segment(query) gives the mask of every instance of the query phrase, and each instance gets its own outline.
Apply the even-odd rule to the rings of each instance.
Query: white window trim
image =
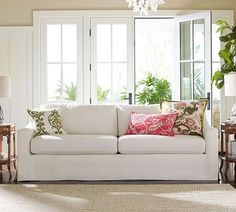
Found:
[[[90,18],[103,17],[113,17],[111,18],[120,17],[140,17],[139,13],[133,13],[133,11],[121,10],[80,10],[76,11],[33,11],[33,31],[34,29],[33,38],[33,86],[34,84],[33,93],[33,107],[39,107],[41,102],[40,97],[40,81],[41,83],[40,74],[41,69],[40,64],[40,42],[41,38],[40,36],[41,20],[54,17],[63,18],[69,17],[72,18],[79,17],[83,18],[83,42],[84,46],[83,53],[84,56],[83,61],[83,76],[84,92],[83,101],[80,103],[89,104],[90,94],[90,87],[91,83],[90,64],[91,63],[90,40],[89,32],[90,26]],[[181,15],[196,13],[207,11],[205,10],[159,10],[158,13],[150,13],[148,17],[173,17]],[[233,20],[234,14],[234,10],[212,10],[212,18],[218,18],[220,19],[225,17],[228,20]]]

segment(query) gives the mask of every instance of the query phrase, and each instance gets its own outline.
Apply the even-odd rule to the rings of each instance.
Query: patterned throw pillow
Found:
[[[182,135],[192,135],[203,136],[203,127],[204,115],[207,103],[207,100],[189,101],[173,101],[163,100],[161,103],[161,108],[163,113],[170,112],[177,112],[178,114],[177,118],[176,118],[173,130],[175,134]]]
[[[63,128],[61,117],[58,110],[54,109],[54,110],[45,111],[27,110],[27,111],[31,117],[35,126],[35,131],[33,136],[36,137],[36,136],[54,134],[66,134],[65,130]]]
[[[128,130],[126,134],[128,135],[135,134],[148,134],[157,135],[174,136],[174,135],[173,131],[172,131],[177,114],[176,113],[166,114],[144,114],[132,113]]]

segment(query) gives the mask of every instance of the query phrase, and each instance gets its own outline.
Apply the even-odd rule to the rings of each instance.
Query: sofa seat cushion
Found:
[[[43,135],[33,138],[31,141],[31,153],[39,155],[66,155],[87,154],[113,154],[117,153],[117,136],[97,135]]]
[[[184,135],[176,135],[173,137],[168,136],[152,135],[124,135],[119,138],[118,143],[118,151],[123,154],[150,154],[161,153],[166,154],[170,153],[183,154],[203,154],[205,151],[205,141],[202,137],[198,136]]]

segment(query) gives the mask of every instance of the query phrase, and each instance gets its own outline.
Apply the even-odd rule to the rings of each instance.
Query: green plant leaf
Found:
[[[224,75],[221,71],[217,70],[214,74],[212,78],[213,81],[220,79],[223,79],[224,77]]]
[[[76,85],[72,84],[74,83],[72,81],[70,86],[65,84],[64,85],[65,89],[63,91],[66,95],[67,96],[63,98],[70,101],[76,101],[76,92],[77,90]]]
[[[229,29],[230,27],[226,25],[223,26],[218,28],[216,32],[216,33],[221,32],[222,34],[225,29]]]
[[[236,30],[236,22],[232,27],[232,31],[235,32]]]
[[[74,85],[71,81],[71,84],[69,85],[66,84],[61,82],[61,81],[58,82],[58,86],[56,90],[56,92],[60,95],[55,98],[58,100],[60,100],[60,96],[63,96],[64,101],[65,100],[72,101],[76,101],[77,91],[76,85]]]
[[[221,67],[221,72],[225,74],[226,74],[230,73],[233,69],[233,64],[223,64]]]
[[[104,91],[100,85],[98,85],[97,88],[97,101],[99,102],[103,102],[107,100],[108,95],[110,91],[109,89],[105,90],[104,88]]]
[[[230,49],[233,43],[232,42],[228,42],[225,46],[225,49],[228,51],[230,51]]]
[[[218,25],[228,25],[226,21],[222,20],[217,20],[216,23]]]
[[[219,51],[219,55],[223,60],[224,58],[225,63],[229,63],[229,64],[233,62],[230,60],[230,52],[228,50],[224,49],[225,50],[221,50]]]
[[[222,73],[222,72],[218,70],[219,71],[216,71],[212,78],[212,83],[216,82],[215,83],[215,86],[219,89],[221,89],[224,85],[224,73]]]
[[[221,42],[228,42],[229,40],[228,36],[226,35],[224,36],[220,36],[219,38]]]
[[[139,104],[156,104],[160,103],[160,100],[163,99],[171,99],[171,94],[170,83],[165,79],[159,79],[155,76],[150,73],[148,73],[145,79],[139,81],[137,89],[136,99]]]
[[[232,33],[228,33],[228,34],[224,36],[220,36],[220,41],[223,42],[228,42],[236,39],[236,32],[230,32]]]
[[[224,85],[224,80],[220,81],[216,81],[216,83],[215,84],[218,89],[221,89]]]

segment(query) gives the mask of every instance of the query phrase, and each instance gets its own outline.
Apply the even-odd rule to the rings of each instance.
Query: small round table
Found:
[[[16,129],[15,124],[7,123],[2,123],[4,124],[0,124],[0,171],[2,171],[2,165],[6,164],[9,172],[10,178],[10,179],[12,178],[11,163],[15,164],[14,165],[15,171],[16,169]],[[3,153],[2,143],[3,141],[3,137],[6,137],[7,139],[8,153],[6,154]],[[13,140],[13,154],[12,151],[12,142]]]
[[[229,168],[229,164],[231,163],[235,163],[235,172],[236,170],[236,156],[234,155],[230,155],[228,150],[229,144],[229,135],[234,135],[234,139],[236,139],[236,124],[226,123],[228,122],[222,122],[221,125],[221,150],[220,155],[221,159],[220,172],[222,169],[223,165],[223,161],[225,161],[226,165],[225,172],[225,176],[227,173]]]

